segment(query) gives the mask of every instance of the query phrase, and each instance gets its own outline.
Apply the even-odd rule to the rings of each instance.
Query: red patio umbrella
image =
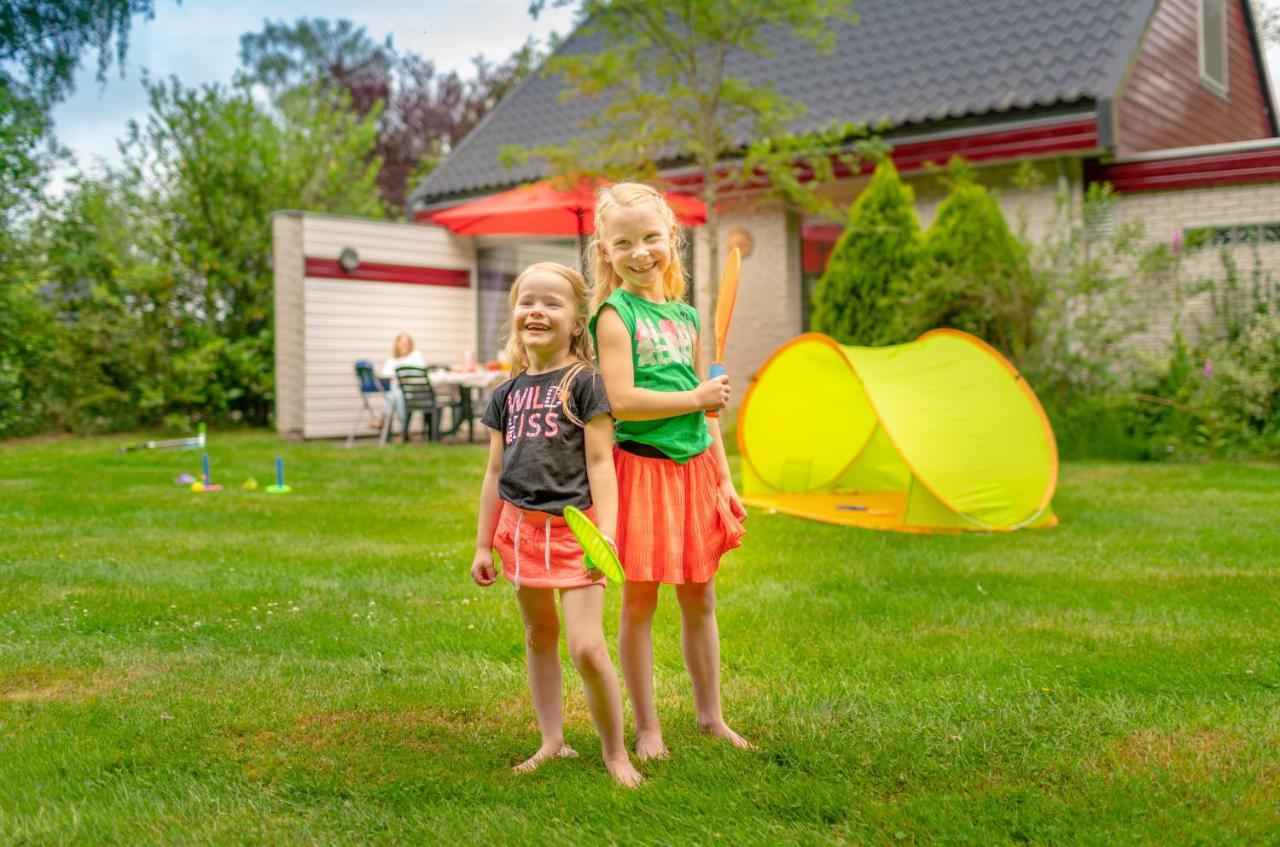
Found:
[[[595,184],[585,180],[577,188],[559,189],[546,182],[534,183],[428,214],[430,220],[462,235],[557,235],[577,237],[581,262],[585,235],[594,231]],[[705,204],[697,198],[668,193],[665,198],[683,224],[691,226],[706,223]]]

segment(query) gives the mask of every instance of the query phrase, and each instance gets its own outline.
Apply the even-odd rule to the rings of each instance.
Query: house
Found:
[[[1026,218],[1031,233],[1057,223],[1060,192],[1080,201],[1089,182],[1110,181],[1125,195],[1116,214],[1143,217],[1153,238],[1170,238],[1182,228],[1254,226],[1280,252],[1280,214],[1280,134],[1258,35],[1246,0],[859,0],[857,25],[837,24],[835,52],[823,56],[785,31],[768,33],[771,57],[739,56],[729,71],[755,83],[772,81],[780,92],[807,104],[798,130],[842,120],[889,128],[882,134],[899,169],[914,187],[923,224],[927,225],[944,193],[925,167],[959,154],[982,168],[982,181],[999,186],[1007,215]],[[739,386],[774,348],[807,327],[809,293],[841,228],[745,197],[727,202],[720,236],[745,235],[754,247],[744,263],[729,366]],[[411,195],[421,221],[429,210],[544,176],[536,160],[508,168],[499,160],[503,147],[563,144],[594,105],[581,99],[560,103],[561,80],[540,73],[526,81],[490,114]],[[856,196],[868,177],[848,173],[826,190],[844,201]],[[1009,182],[1018,166],[1029,162],[1041,176],[1039,187],[1020,191]],[[567,53],[602,50],[601,36],[574,34],[560,48]],[[699,308],[707,310],[706,284],[712,276],[700,251],[695,264]]]

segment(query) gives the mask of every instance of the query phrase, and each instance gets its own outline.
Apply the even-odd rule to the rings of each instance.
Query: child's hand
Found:
[[[720,489],[726,498],[733,514],[740,522],[746,520],[747,514],[745,507],[740,498],[731,480],[726,480],[720,483]]]
[[[470,570],[473,580],[480,586],[485,587],[493,584],[496,579],[496,571],[492,552],[487,550],[477,550]]]
[[[729,379],[727,375],[722,376],[707,380],[694,389],[694,397],[700,410],[709,411],[720,409],[728,405],[730,394]]]

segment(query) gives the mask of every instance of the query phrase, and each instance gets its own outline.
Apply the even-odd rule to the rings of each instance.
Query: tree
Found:
[[[59,101],[72,90],[74,75],[79,65],[81,53],[89,49],[98,48],[98,76],[102,80],[111,65],[113,44],[115,59],[122,63],[126,54],[132,15],[140,14],[150,18],[154,15],[154,0],[26,0],[22,2],[6,0],[0,4],[0,78],[8,88],[17,88],[16,82],[41,103],[50,104]],[[15,64],[22,72],[26,80],[22,83],[10,72]]]
[[[892,161],[886,158],[879,163],[867,188],[860,193],[852,209],[847,227],[837,243],[815,291],[812,318],[812,330],[828,334],[843,344],[872,346],[910,340],[895,336],[895,322],[887,319],[887,312],[892,308],[891,295],[899,290],[904,280],[912,279],[920,258],[921,230],[914,206],[914,195],[911,187],[903,184]]]
[[[33,281],[38,277],[37,258],[30,250],[14,249],[28,245],[30,238],[26,232],[11,240],[7,232],[0,235],[0,438],[28,434],[60,422],[62,416],[61,399],[65,394],[66,375],[71,372],[64,355],[61,335],[53,314],[41,298]]]
[[[253,423],[266,424],[271,414],[273,381],[271,233],[270,214],[281,209],[304,209],[368,216],[382,212],[375,185],[380,162],[374,153],[377,113],[364,122],[339,103],[317,106],[316,93],[299,90],[281,99],[279,118],[264,112],[243,89],[227,91],[216,86],[185,90],[175,81],[150,87],[151,113],[147,126],[132,135],[153,178],[164,179],[163,231],[169,234],[170,260],[202,298],[196,307],[226,346],[220,358],[219,381],[229,390],[228,407]]]
[[[364,122],[342,103],[327,104],[317,93],[298,89],[274,110],[259,105],[247,89],[212,85],[188,90],[175,79],[149,85],[150,112],[145,125],[132,125],[125,147],[126,168],[97,177],[79,177],[41,220],[47,295],[56,303],[77,363],[72,415],[85,427],[116,428],[199,419],[267,424],[273,407],[273,311],[270,215],[280,209],[301,209],[367,216],[381,213],[376,187],[376,112]]]
[[[56,152],[51,143],[50,108],[70,93],[83,52],[98,49],[98,79],[104,80],[113,58],[123,63],[133,14],[153,15],[154,0],[0,0],[0,434],[23,433],[50,422],[65,369],[58,362],[60,347],[58,328],[32,282],[39,268],[31,244],[30,216]]]
[[[70,366],[63,399],[65,420],[75,429],[110,430],[157,422],[163,413],[177,406],[170,399],[191,389],[175,377],[202,328],[201,321],[192,319],[192,292],[182,290],[182,276],[165,263],[166,244],[154,209],[158,200],[133,173],[109,169],[96,177],[74,176],[61,196],[50,201],[32,229],[42,258],[45,298],[57,313]],[[217,382],[204,374],[195,387],[198,392],[217,391]]]
[[[390,38],[376,44],[364,29],[347,20],[301,19],[292,24],[266,22],[262,32],[241,37],[242,80],[264,87],[274,98],[298,88],[315,86],[329,98],[341,98],[362,118],[379,109],[377,155],[383,160],[378,184],[387,207],[403,211],[411,179],[425,175],[530,70],[539,56],[533,44],[528,42],[504,62],[492,63],[482,57],[474,58],[474,77],[465,80],[454,72],[439,74],[433,63],[412,52],[398,54]]]
[[[1017,363],[1038,346],[1041,328],[1037,318],[1045,299],[1044,281],[1032,273],[1027,247],[1012,233],[997,202],[961,160],[953,160],[950,167],[950,188],[923,240],[924,257],[914,280],[903,284],[895,298],[899,305],[893,310],[903,322],[898,332],[905,340],[934,327],[952,327],[968,331],[991,343]]]
[[[1252,10],[1259,37],[1264,49],[1269,45],[1280,45],[1280,5],[1274,0],[1251,0]]]
[[[154,14],[154,0],[0,0],[0,228],[8,229],[13,213],[40,189],[42,173],[48,168],[49,152],[40,150],[50,133],[49,109],[71,92],[82,52],[98,49],[98,78],[104,81],[113,57],[122,64],[125,56],[132,16],[139,13],[149,18]]]
[[[565,96],[597,98],[600,106],[573,144],[508,152],[507,158],[544,157],[554,173],[571,177],[590,174],[652,176],[657,162],[692,161],[701,177],[701,196],[709,209],[704,235],[711,266],[719,274],[718,203],[727,191],[764,181],[790,202],[812,209],[826,207],[810,188],[833,175],[832,153],[858,132],[849,124],[797,136],[787,126],[803,112],[803,104],[780,95],[769,85],[754,86],[729,72],[730,60],[743,54],[768,55],[762,32],[769,27],[787,28],[822,53],[833,49],[832,21],[856,22],[851,0],[694,0],[681,4],[654,3],[650,0],[580,0],[581,33],[600,33],[609,49],[593,55],[555,55],[548,62],[549,69],[567,80]],[[536,16],[550,2],[556,6],[574,5],[574,0],[534,0],[529,10]],[[736,158],[736,168],[725,164]]]

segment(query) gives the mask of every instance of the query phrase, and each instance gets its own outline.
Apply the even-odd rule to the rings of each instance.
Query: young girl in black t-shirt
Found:
[[[585,570],[582,551],[563,520],[564,507],[572,505],[592,516],[602,531],[611,538],[617,526],[617,486],[613,461],[613,424],[602,381],[591,364],[591,347],[586,327],[588,290],[581,274],[557,263],[540,263],[527,268],[514,282],[510,293],[511,317],[508,346],[514,377],[496,390],[481,422],[490,429],[490,453],[482,487],[472,578],[483,587],[497,580],[493,549],[498,551],[504,576],[515,588],[525,626],[529,683],[542,740],[540,749],[514,770],[528,773],[547,760],[578,755],[564,743],[560,660],[558,650],[560,624],[554,593],[559,589],[570,655],[583,680],[587,704],[601,739],[605,766],[617,784],[634,787],[643,779],[633,766],[624,745],[620,686],[604,640],[602,624],[604,581],[600,573]]]

